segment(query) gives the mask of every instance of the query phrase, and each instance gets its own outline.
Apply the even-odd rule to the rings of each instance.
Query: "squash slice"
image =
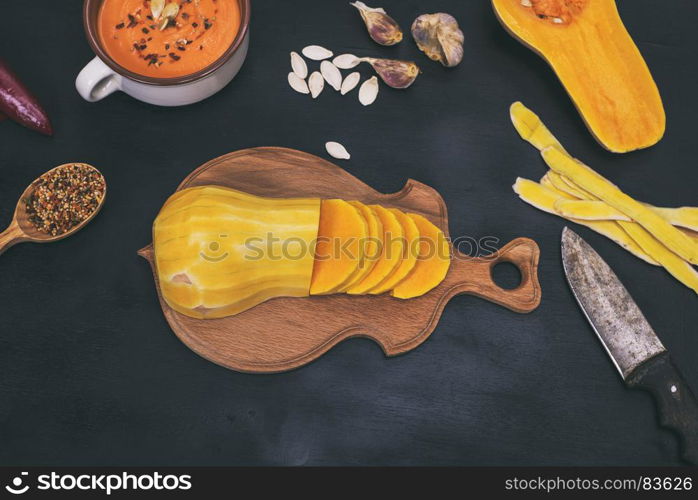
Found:
[[[362,244],[368,236],[368,223],[357,209],[344,200],[336,199],[322,200],[321,205],[318,236],[315,253],[315,260],[310,288],[310,295],[317,295],[333,293],[340,289],[351,280],[361,263],[362,259]]]
[[[393,272],[378,285],[368,292],[375,295],[384,293],[390,290],[406,277],[409,273],[416,265],[419,251],[419,244],[420,232],[414,220],[402,211],[391,207],[390,211],[395,215],[402,227],[405,241],[402,258],[401,262]]]
[[[383,231],[380,257],[366,277],[359,282],[347,289],[346,292],[353,295],[364,294],[376,286],[388,276],[400,265],[402,258],[404,246],[404,240],[403,229],[395,215],[387,209],[378,205],[371,205],[370,207],[378,217],[382,224]]]
[[[418,259],[416,265],[408,275],[394,287],[391,293],[394,298],[407,299],[420,296],[425,294],[440,284],[445,278],[451,263],[450,244],[442,231],[423,216],[411,213],[407,216],[412,218],[419,230],[420,234]]]
[[[544,58],[551,66],[567,91],[590,131],[602,146],[613,152],[621,153],[652,146],[662,138],[665,130],[665,114],[659,91],[641,54],[623,24],[614,0],[530,0],[527,7],[521,0],[492,0],[494,10],[500,22],[510,34]]]
[[[362,215],[366,221],[368,226],[368,238],[362,242],[362,259],[358,269],[346,284],[336,291],[339,293],[344,292],[349,288],[362,281],[371,271],[374,268],[380,257],[383,239],[383,225],[373,209],[356,200],[348,202],[357,209]]]

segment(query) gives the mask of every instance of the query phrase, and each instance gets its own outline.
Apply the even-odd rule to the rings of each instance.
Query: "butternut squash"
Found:
[[[331,199],[321,201],[320,217],[314,264],[310,289],[310,295],[317,295],[333,293],[341,289],[348,283],[358,270],[362,260],[363,244],[368,236],[368,223],[357,209],[346,201],[338,199]]]
[[[317,198],[273,199],[255,196],[232,189],[214,186],[203,186],[186,189],[173,194],[164,204],[153,225],[154,264],[163,298],[172,309],[194,318],[209,319],[237,314],[274,297],[300,297],[345,292],[352,294],[376,294],[391,291],[395,297],[410,298],[426,293],[442,281],[450,263],[450,247],[441,231],[422,217],[377,205],[367,206],[357,201],[348,202],[340,199],[321,200]]]
[[[570,96],[590,131],[602,146],[613,152],[622,153],[651,146],[659,141],[664,134],[666,118],[660,94],[645,61],[623,24],[614,0],[530,0],[526,3],[519,0],[492,0],[496,16],[510,34],[544,58],[553,69]]]
[[[391,293],[394,298],[407,299],[423,295],[440,284],[445,278],[451,263],[450,244],[442,231],[423,216],[409,212],[408,216],[412,218],[420,232],[419,253],[416,264],[410,273],[394,287]]]
[[[377,205],[371,205],[370,208],[372,208],[382,223],[383,230],[381,254],[378,260],[373,268],[364,279],[347,289],[347,293],[354,295],[359,294],[364,294],[382,282],[388,276],[400,265],[402,258],[404,246],[404,239],[403,230],[396,216],[384,207]]]
[[[401,261],[397,268],[378,285],[370,290],[369,293],[376,295],[384,293],[392,289],[406,277],[415,266],[418,258],[420,233],[416,224],[413,219],[400,210],[392,208],[390,210],[396,217],[402,227],[405,242]]]
[[[320,199],[267,199],[221,187],[205,186],[179,191],[165,203],[153,225],[153,239],[156,269],[163,298],[174,310],[196,318],[217,318],[241,312],[272,297],[283,296],[303,297],[308,295],[314,262],[314,252],[310,250],[317,235],[320,210]]]

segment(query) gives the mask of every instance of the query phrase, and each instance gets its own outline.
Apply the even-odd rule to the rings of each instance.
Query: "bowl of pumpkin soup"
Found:
[[[194,103],[213,95],[230,82],[240,70],[246,56],[249,42],[250,0],[85,0],[83,9],[84,25],[88,41],[96,56],[79,74],[76,81],[76,88],[83,98],[93,103],[116,91],[122,91],[141,101],[164,106],[176,106]]]

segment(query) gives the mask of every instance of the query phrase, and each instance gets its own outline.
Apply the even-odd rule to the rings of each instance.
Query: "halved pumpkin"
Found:
[[[347,293],[354,295],[359,294],[364,294],[379,284],[399,266],[402,260],[404,244],[404,238],[402,226],[395,215],[387,209],[378,205],[371,205],[370,208],[374,210],[381,222],[383,227],[383,233],[381,253],[380,257],[371,271],[363,280],[347,289]]]
[[[407,276],[416,265],[419,251],[419,244],[420,232],[414,220],[402,211],[391,207],[390,211],[395,215],[402,227],[405,242],[402,259],[398,267],[378,285],[368,292],[375,295],[386,292],[390,290]]]
[[[310,290],[310,295],[317,295],[333,293],[342,288],[352,277],[359,267],[362,259],[362,242],[368,237],[368,224],[360,212],[346,201],[339,199],[330,199],[321,201],[318,235],[315,253],[315,259],[311,281]]]
[[[652,146],[662,138],[665,130],[665,113],[659,92],[645,61],[622,22],[614,0],[492,0],[496,15],[505,28],[516,38],[543,57],[551,66],[566,89],[589,129],[602,146],[613,152],[621,153]]]
[[[438,285],[444,280],[450,266],[450,245],[443,232],[436,226],[424,217],[416,214],[407,214],[416,224],[420,233],[420,248],[417,263],[411,272],[399,283],[392,289],[392,296],[402,299],[407,299],[423,295]]]

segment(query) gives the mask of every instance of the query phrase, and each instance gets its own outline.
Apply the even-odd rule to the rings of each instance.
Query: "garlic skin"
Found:
[[[383,8],[375,8],[369,7],[361,1],[356,1],[349,4],[356,8],[360,13],[368,31],[370,37],[377,43],[386,46],[392,46],[403,40],[403,33],[399,25],[393,18],[389,16]]]
[[[361,58],[361,61],[369,63],[384,82],[389,86],[396,89],[405,89],[409,87],[413,84],[420,72],[420,69],[414,62],[398,60],[370,58]]]
[[[459,64],[462,60],[464,53],[463,49],[464,37],[463,33],[459,28],[457,20],[451,15],[445,13],[423,14],[415,20],[411,29],[413,37],[418,47],[431,59],[439,62],[446,67],[453,67]]]

